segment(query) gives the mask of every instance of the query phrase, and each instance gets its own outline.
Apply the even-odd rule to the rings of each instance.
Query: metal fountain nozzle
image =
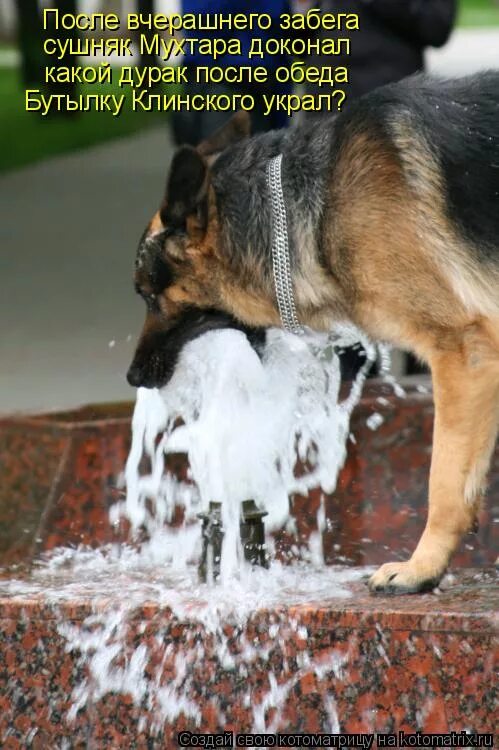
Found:
[[[208,511],[197,515],[202,522],[202,551],[199,564],[199,577],[202,582],[212,581],[216,582],[220,575],[221,556],[224,534],[221,511],[221,503],[210,502]],[[265,531],[263,519],[268,513],[259,509],[253,499],[245,501],[241,504],[240,525],[240,537],[245,560],[251,564],[266,568],[269,564],[265,544]]]
[[[265,529],[263,519],[268,513],[259,509],[253,499],[242,502],[240,522],[240,537],[243,548],[245,560],[251,564],[267,568],[269,564],[265,544]]]
[[[204,513],[199,513],[197,517],[202,521],[202,552],[199,564],[199,577],[202,582],[206,582],[210,580],[214,582],[219,578],[224,531],[222,526],[221,507],[221,503],[214,502],[210,502],[208,511]]]

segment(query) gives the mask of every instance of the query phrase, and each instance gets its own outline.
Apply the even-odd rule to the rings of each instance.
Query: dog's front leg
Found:
[[[410,561],[385,564],[371,577],[369,584],[371,591],[393,593],[413,593],[431,589],[438,583],[462,537],[474,524],[496,438],[499,412],[499,374],[497,354],[483,336],[464,336],[458,351],[438,352],[431,363],[433,379],[435,407],[434,441],[429,488],[429,510],[426,528]]]

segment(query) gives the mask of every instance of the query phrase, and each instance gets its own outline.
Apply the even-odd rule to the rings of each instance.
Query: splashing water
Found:
[[[376,350],[358,331],[346,327],[326,336],[310,335],[299,337],[276,330],[270,330],[262,361],[241,332],[231,330],[206,334],[185,348],[173,379],[163,391],[139,389],[133,423],[133,442],[126,470],[127,499],[125,503],[113,509],[113,522],[123,514],[130,520],[134,531],[145,526],[151,538],[164,533],[164,521],[172,519],[176,505],[184,508],[186,526],[178,533],[170,533],[171,562],[177,567],[184,565],[194,550],[185,530],[201,510],[206,510],[210,501],[221,502],[224,533],[220,579],[226,583],[241,570],[241,551],[238,545],[240,504],[250,498],[267,511],[266,526],[270,532],[290,522],[289,499],[295,492],[304,495],[319,486],[327,493],[334,491],[338,473],[345,459],[351,411],[359,400],[366,371],[375,358]],[[360,340],[366,351],[366,363],[361,369],[348,397],[339,403],[340,371],[336,350]],[[168,452],[188,454],[193,484],[179,483],[165,473],[165,456]],[[141,477],[139,469],[144,449],[151,459],[151,474]],[[296,473],[297,457],[308,470]]]
[[[127,499],[111,509],[111,521],[116,524],[123,516],[130,521],[133,536],[147,532],[141,544],[110,546],[96,550],[58,550],[26,585],[31,594],[49,589],[56,605],[76,594],[92,602],[93,613],[80,623],[62,621],[57,630],[85,669],[85,676],[74,688],[68,720],[109,693],[129,693],[150,733],[159,733],[166,723],[181,717],[198,727],[204,702],[209,701],[220,727],[224,727],[224,708],[216,694],[216,685],[231,673],[244,681],[254,668],[267,664],[267,687],[255,701],[249,686],[246,701],[251,711],[252,731],[273,732],[278,725],[287,698],[295,683],[310,674],[318,682],[330,671],[340,678],[345,657],[333,652],[319,658],[307,652],[307,631],[289,611],[303,604],[350,596],[347,584],[365,575],[366,569],[324,568],[320,547],[325,515],[323,507],[318,511],[316,540],[311,540],[308,558],[288,567],[273,558],[269,570],[253,569],[245,562],[239,542],[239,512],[241,501],[251,498],[267,511],[267,531],[290,527],[289,496],[318,487],[332,493],[345,458],[351,411],[360,398],[363,381],[377,350],[358,331],[343,328],[330,335],[298,337],[272,329],[261,360],[242,333],[232,330],[211,332],[187,345],[172,380],[162,392],[139,389],[133,421],[133,441],[126,469]],[[200,527],[195,516],[212,501],[221,502],[224,533],[220,585],[199,584],[195,564],[200,551]],[[360,340],[367,353],[366,362],[346,399],[339,401],[340,371],[337,350]],[[167,624],[155,636],[130,647],[131,634],[145,605],[152,602],[162,611]],[[180,481],[166,472],[166,457],[172,453],[187,453],[191,471],[187,481]],[[249,637],[250,625],[262,612],[272,613],[267,628],[272,643]],[[334,696],[324,695],[322,713],[329,718],[329,731],[339,731]],[[213,692],[200,696],[196,686],[209,662]],[[96,602],[106,586],[126,593],[126,598],[113,596],[109,602]],[[173,646],[169,633],[176,624],[186,628],[182,641]],[[184,510],[182,527],[168,526],[179,506]],[[288,645],[297,638],[303,642],[298,653],[291,659]],[[303,468],[298,475],[294,467],[298,457]],[[146,633],[149,624],[145,618],[140,625]],[[283,664],[281,673],[275,673],[275,663]],[[151,469],[144,472],[144,453]],[[23,594],[19,583],[13,593]]]

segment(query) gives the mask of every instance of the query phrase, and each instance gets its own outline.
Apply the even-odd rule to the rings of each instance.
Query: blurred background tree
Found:
[[[57,28],[53,18],[54,14],[48,14],[49,29],[44,30],[41,7],[38,0],[16,0],[17,14],[18,40],[21,59],[21,73],[23,82],[26,87],[43,86],[51,90],[55,85],[46,84],[44,68],[54,63],[53,58],[47,57],[44,52],[44,40],[48,37],[56,39],[76,39],[76,31]],[[79,10],[78,0],[56,0],[50,4],[52,8],[57,8],[61,14],[76,14]],[[75,57],[67,48],[64,53],[57,61],[57,66],[63,66],[72,67],[75,61]],[[76,83],[57,84],[57,90],[52,92],[74,96],[76,92]]]
[[[41,13],[38,0],[17,0],[17,14],[18,40],[21,57],[21,73],[24,86],[32,86],[41,84],[44,80],[44,74],[43,33]]]
[[[51,38],[64,42],[65,40],[76,41],[78,34],[77,29],[71,29],[57,28],[54,22],[54,14],[47,14],[48,28],[43,33],[44,37]],[[78,86],[75,82],[68,82],[66,83],[48,83],[46,86],[50,93],[66,95],[72,98],[76,95]],[[44,64],[48,66],[54,65],[71,68],[77,64],[77,56],[72,54],[67,45],[63,55],[55,62],[53,57],[45,57]],[[66,14],[75,15],[80,11],[79,7],[80,3],[76,0],[56,0],[51,3],[50,7],[59,10],[60,15]],[[77,111],[73,110],[69,112],[65,111],[59,112],[56,109],[55,114],[59,115],[74,117],[78,115]]]
[[[142,14],[147,15],[156,13],[156,4],[154,0],[137,0],[137,11]],[[156,65],[156,56],[153,54],[142,51],[140,63],[142,67],[152,66]],[[154,30],[148,30],[147,27],[143,29],[142,33],[147,37],[148,41],[152,40],[155,33]]]

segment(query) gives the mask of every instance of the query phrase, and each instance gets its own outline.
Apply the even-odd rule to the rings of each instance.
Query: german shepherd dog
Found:
[[[183,344],[207,330],[228,326],[249,327],[251,336],[258,338],[258,329],[281,325],[274,288],[271,252],[272,214],[266,179],[268,159],[282,153],[282,182],[287,210],[295,300],[299,322],[319,331],[329,331],[336,321],[351,321],[371,337],[411,350],[431,367],[435,402],[434,442],[429,485],[429,510],[426,528],[409,561],[383,564],[370,579],[371,591],[402,593],[425,591],[437,585],[462,537],[474,525],[497,432],[499,420],[499,72],[490,72],[446,82],[418,76],[378,89],[355,102],[336,117],[300,127],[249,137],[247,117],[238,112],[227,126],[197,148],[181,147],[173,158],[164,199],[141,240],[136,261],[135,285],[147,304],[147,318],[128,377],[132,386],[161,387],[168,381]]]

